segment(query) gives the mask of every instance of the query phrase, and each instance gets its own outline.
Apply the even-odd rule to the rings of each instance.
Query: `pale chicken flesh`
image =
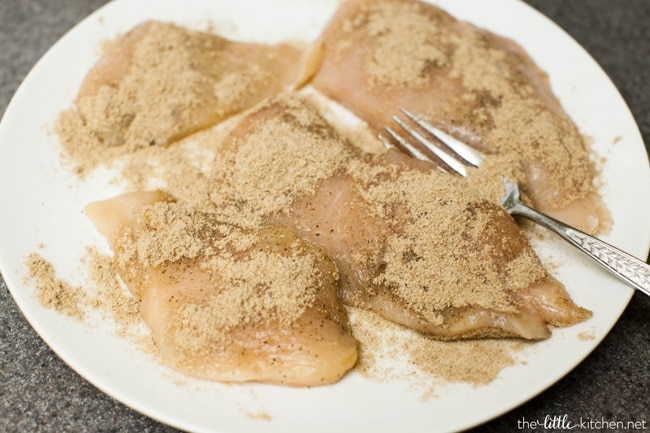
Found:
[[[76,100],[77,109],[89,129],[108,146],[145,147],[152,145],[166,145],[190,134],[214,125],[225,119],[254,105],[265,98],[296,86],[303,72],[302,51],[288,44],[270,45],[237,42],[209,33],[194,31],[170,24],[154,21],[150,21],[136,27],[112,43],[84,80]]]
[[[436,6],[414,0],[353,0],[343,3],[327,26],[311,54],[320,64],[310,84],[354,112],[378,132],[386,126],[396,127],[391,117],[401,114],[400,109],[405,108],[424,117],[441,128],[485,153],[487,157],[480,169],[470,171],[468,182],[495,202],[500,198],[502,176],[518,180],[526,194],[537,208],[590,233],[607,230],[611,222],[609,214],[593,185],[595,173],[585,141],[552,92],[547,76],[521,47],[513,41],[456,19]]]
[[[540,340],[549,336],[548,324],[563,326],[587,319],[590,313],[574,304],[561,284],[545,272],[517,224],[503,209],[469,190],[460,180],[440,173],[397,152],[376,156],[359,152],[336,132],[319,114],[317,108],[305,99],[294,95],[284,95],[266,103],[243,119],[221,146],[215,159],[211,197],[220,214],[230,222],[252,227],[268,224],[281,225],[295,232],[304,241],[322,248],[337,264],[340,274],[340,297],[345,303],[370,309],[390,320],[442,339],[514,336]]]
[[[205,379],[229,382],[255,381],[298,386],[315,386],[336,382],[356,363],[357,343],[350,333],[346,313],[340,304],[337,293],[338,272],[335,264],[318,249],[301,241],[290,231],[275,226],[246,231],[219,221],[214,214],[199,211],[180,205],[162,192],[135,192],[87,205],[86,212],[102,234],[107,238],[115,256],[115,262],[120,276],[134,296],[141,300],[141,315],[151,330],[160,354],[166,364],[186,374]]]
[[[141,303],[141,313],[166,364],[194,377],[230,382],[254,381],[301,386],[327,385],[340,379],[357,361],[357,343],[351,334],[344,305],[369,309],[391,321],[442,340],[509,336],[539,341],[550,336],[549,326],[567,326],[587,319],[592,313],[574,304],[564,287],[544,270],[519,226],[498,204],[502,175],[518,180],[535,206],[590,233],[607,227],[609,215],[592,184],[594,172],[584,140],[551,91],[547,77],[516,43],[457,20],[432,5],[412,0],[353,0],[343,3],[309,54],[287,44],[272,46],[237,42],[159,22],[147,22],[115,41],[84,81],[75,103],[86,127],[107,146],[137,149],[153,145],[166,145],[250,109],[217,149],[209,192],[212,207],[200,210],[178,202],[164,192],[137,192],[90,204],[85,211],[110,244],[121,280]],[[312,87],[351,110],[379,132],[402,107],[418,113],[487,154],[484,164],[464,179],[449,176],[394,150],[381,154],[365,153],[346,139],[322,115],[313,101],[297,93],[282,93],[304,83],[313,71]]]

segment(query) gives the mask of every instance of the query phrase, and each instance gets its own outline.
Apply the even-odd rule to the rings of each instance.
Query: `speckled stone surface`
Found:
[[[17,308],[4,283],[0,277],[0,432],[170,432],[177,431],[137,413],[97,390],[68,367],[41,341]],[[645,428],[635,431],[650,431],[650,299],[636,293],[623,316],[605,340],[585,361],[558,383],[534,399],[514,410],[473,430],[479,432],[533,431],[521,421],[542,420],[547,416],[567,415],[571,419],[586,418],[614,421],[644,421]],[[650,141],[650,0],[525,0],[561,26],[587,49],[613,80],[635,116],[647,148]],[[0,0],[0,113],[4,113],[12,95],[30,69],[52,44],[83,18],[107,2],[100,0]],[[11,203],[0,203],[0,212],[11,212]],[[638,191],[641,198],[650,200],[650,191]],[[564,431],[560,429],[538,428],[534,431]]]

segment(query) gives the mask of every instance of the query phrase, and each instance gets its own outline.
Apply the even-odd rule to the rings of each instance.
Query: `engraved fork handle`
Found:
[[[518,215],[528,218],[541,225],[551,230],[575,246],[616,276],[631,286],[649,296],[650,296],[650,265],[631,255],[607,243],[559,221],[532,208],[523,203],[515,196],[505,197],[502,203],[507,212],[512,215]]]

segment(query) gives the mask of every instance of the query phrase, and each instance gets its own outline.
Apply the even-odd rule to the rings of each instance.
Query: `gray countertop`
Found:
[[[83,432],[171,432],[175,430],[137,413],[99,391],[64,364],[34,332],[16,306],[0,276],[0,432]],[[619,321],[601,345],[580,365],[557,384],[522,406],[476,429],[485,432],[519,431],[523,421],[567,414],[570,419],[589,418],[596,420],[643,422],[644,427],[636,431],[650,431],[650,299],[637,293]],[[525,0],[562,27],[587,49],[608,74],[619,89],[636,119],[648,150],[650,136],[650,0]],[[0,0],[0,113],[4,113],[11,97],[30,69],[52,44],[82,19],[106,2],[102,0]],[[10,211],[10,203],[1,203],[1,211]],[[648,199],[648,190],[639,196]]]

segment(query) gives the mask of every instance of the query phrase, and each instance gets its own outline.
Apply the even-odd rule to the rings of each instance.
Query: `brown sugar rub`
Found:
[[[323,249],[337,264],[340,274],[340,296],[344,303],[371,309],[388,319],[442,339],[515,336],[531,339],[547,338],[550,334],[546,324],[564,326],[586,319],[591,313],[574,305],[562,286],[544,271],[521,230],[506,212],[467,188],[460,179],[441,174],[397,152],[377,157],[358,152],[328,124],[309,101],[294,94],[281,96],[266,102],[247,116],[222,144],[215,159],[211,197],[219,213],[232,224],[250,227],[278,223],[297,233],[300,238]]]
[[[165,192],[136,192],[89,205],[86,212],[109,241],[118,273],[135,298],[166,364],[194,377],[230,382],[257,381],[308,387],[335,382],[356,364],[358,343],[352,336],[343,304],[373,311],[384,318],[440,340],[494,337],[548,338],[551,326],[566,326],[589,318],[590,312],[575,305],[563,287],[543,269],[519,227],[494,201],[502,173],[520,179],[533,199],[557,212],[569,203],[600,200],[591,189],[592,171],[583,142],[548,87],[547,79],[516,44],[455,20],[436,8],[408,0],[354,1],[344,3],[309,58],[293,46],[244,44],[162,23],[144,23],[115,42],[85,80],[73,110],[63,113],[57,126],[64,148],[83,172],[114,156],[148,155],[146,149],[163,148],[238,113],[248,113],[218,147],[210,180],[192,167],[191,183],[173,179],[174,191],[192,192],[192,198],[175,200]],[[445,176],[395,151],[380,156],[363,153],[343,138],[310,101],[298,95],[281,93],[300,84],[313,60],[321,62],[313,82],[316,88],[348,107],[379,129],[400,105],[425,114],[489,154],[484,166],[465,180]],[[561,186],[549,176],[553,168],[570,174]],[[552,147],[564,148],[575,158],[558,158]],[[496,79],[490,67],[506,70],[507,80]],[[434,29],[419,44],[423,26]],[[530,123],[523,130],[516,110]],[[422,106],[406,104],[413,101],[435,101]],[[406,48],[395,43],[409,39]],[[508,145],[518,137],[516,150]]]
[[[91,168],[109,157],[156,145],[166,145],[219,122],[254,105],[267,97],[297,85],[302,74],[302,50],[288,44],[270,45],[235,42],[212,34],[194,31],[170,24],[152,21],[141,24],[109,45],[100,59],[85,78],[76,99],[76,108],[63,112],[57,124],[57,130],[67,155],[78,163],[83,159],[83,169]],[[94,164],[90,164],[89,158],[95,154]]]
[[[242,229],[218,220],[215,214],[175,203],[168,195],[161,192],[134,192],[88,205],[86,211],[98,229],[108,240],[115,255],[115,265],[121,277],[135,297],[141,300],[140,309],[143,318],[149,327],[164,362],[176,370],[195,377],[228,382],[256,381],[299,386],[324,385],[338,380],[356,363],[357,343],[350,333],[346,314],[337,297],[337,267],[319,249],[301,241],[290,231],[277,227]]]
[[[447,131],[486,153],[487,157],[480,169],[471,171],[467,182],[495,202],[502,196],[502,176],[517,180],[537,208],[588,232],[605,231],[612,221],[593,184],[595,173],[585,141],[552,92],[548,78],[521,47],[512,41],[458,20],[435,6],[415,0],[352,0],[343,4],[330,21],[314,50],[314,57],[320,57],[320,65],[311,83],[315,88],[341,103],[366,121],[376,130],[393,125],[392,116],[399,115],[401,107],[420,114]]]
[[[37,253],[33,253],[28,256],[26,262],[28,269],[29,277],[35,281],[36,287],[36,297],[42,305],[66,316],[81,320],[85,314],[83,308],[87,295],[81,287],[71,285],[57,277],[53,266]]]

